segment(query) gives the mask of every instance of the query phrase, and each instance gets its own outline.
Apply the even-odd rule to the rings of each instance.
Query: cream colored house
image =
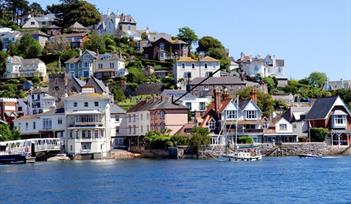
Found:
[[[29,77],[40,77],[45,78],[47,75],[47,68],[44,62],[42,61],[38,58],[28,59],[23,59],[22,57],[16,56],[12,56],[14,57],[8,57],[6,61],[6,67],[5,78],[10,79],[10,78]]]

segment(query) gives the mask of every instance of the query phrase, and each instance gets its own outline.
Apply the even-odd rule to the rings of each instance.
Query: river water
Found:
[[[351,203],[351,157],[302,159],[295,157],[285,158],[265,158],[261,161],[232,163],[213,160],[143,160],[115,161],[111,160],[103,161],[82,161],[48,162],[20,165],[0,165],[0,203]]]

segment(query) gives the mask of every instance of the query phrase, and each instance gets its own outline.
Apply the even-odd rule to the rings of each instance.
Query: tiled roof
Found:
[[[52,110],[39,114],[29,115],[25,115],[21,117],[16,119],[17,120],[24,120],[33,119],[40,118],[42,116],[48,116],[53,115],[60,114],[64,113],[64,108],[57,108]]]
[[[86,82],[79,79],[75,77],[73,77],[73,80],[77,82],[77,83],[80,87],[84,87],[86,84]]]
[[[88,29],[79,23],[77,22],[76,22],[67,29],[69,30],[88,30]]]
[[[215,84],[222,85],[230,85],[235,84],[246,85],[247,81],[242,81],[240,77],[211,77],[207,80],[201,84],[204,85],[217,85]],[[199,83],[206,78],[202,77],[197,77],[199,78],[194,78],[190,83],[190,85],[195,85]]]

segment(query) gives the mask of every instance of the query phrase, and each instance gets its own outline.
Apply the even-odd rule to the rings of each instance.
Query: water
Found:
[[[244,162],[238,163],[220,162],[213,160],[142,160],[120,161],[87,161],[49,162],[21,165],[0,165],[0,203],[259,203],[351,203],[351,157],[319,159],[302,159],[294,157],[287,158],[266,158],[258,162]]]

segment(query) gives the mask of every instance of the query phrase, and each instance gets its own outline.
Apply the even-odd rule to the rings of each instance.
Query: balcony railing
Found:
[[[90,126],[102,126],[103,124],[103,122],[101,121],[96,121],[94,122],[75,122],[69,126],[71,127],[75,127]]]

